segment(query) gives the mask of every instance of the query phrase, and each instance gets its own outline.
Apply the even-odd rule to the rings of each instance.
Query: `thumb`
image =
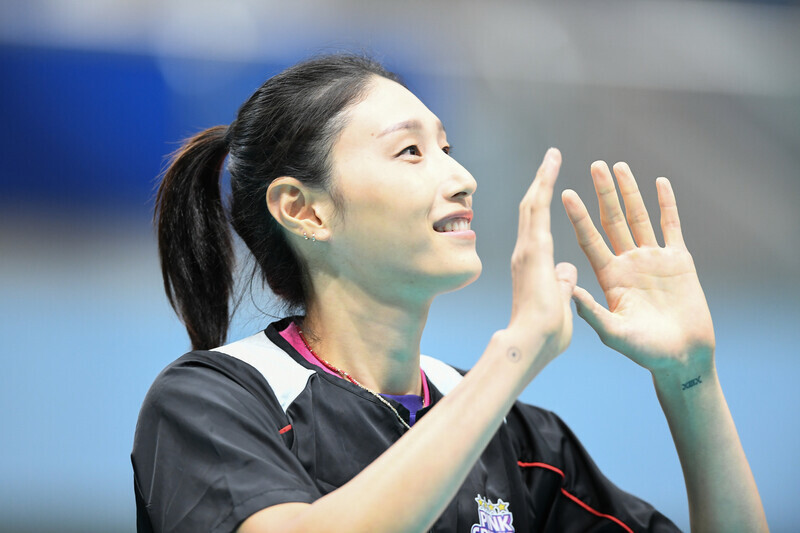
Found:
[[[581,287],[575,285],[572,295],[572,297],[576,304],[577,314],[582,318],[594,329],[601,339],[608,338],[611,327],[611,321],[613,317],[610,312],[596,301],[590,293]]]
[[[559,283],[560,290],[565,300],[572,296],[577,282],[577,270],[575,266],[570,263],[562,262],[556,265],[555,269],[556,277]]]

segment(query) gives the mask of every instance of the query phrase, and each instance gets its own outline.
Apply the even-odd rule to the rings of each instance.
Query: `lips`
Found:
[[[441,233],[450,232],[466,231],[470,229],[470,224],[473,216],[471,211],[463,211],[454,213],[440,220],[434,224],[434,230]]]

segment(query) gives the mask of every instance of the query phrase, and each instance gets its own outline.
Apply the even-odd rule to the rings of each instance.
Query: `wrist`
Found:
[[[678,358],[670,358],[669,363],[655,368],[649,369],[653,379],[656,384],[669,384],[677,381],[682,383],[695,378],[699,375],[710,375],[716,373],[715,361],[713,348],[709,348],[686,354]]]
[[[719,386],[713,352],[703,355],[705,356],[688,358],[683,364],[651,371],[653,381],[656,392],[661,402],[668,401],[677,401],[681,403],[702,397],[711,389],[715,389]]]
[[[489,346],[493,346],[493,365],[495,369],[506,368],[514,374],[523,378],[526,386],[558,353],[548,347],[548,340],[543,336],[532,334],[530,330],[526,331],[512,327],[494,332]],[[555,353],[549,355],[550,351]]]

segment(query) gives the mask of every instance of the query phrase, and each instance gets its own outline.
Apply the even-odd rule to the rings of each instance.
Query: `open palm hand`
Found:
[[[562,199],[577,236],[578,242],[589,260],[606,298],[608,309],[599,304],[584,288],[576,287],[573,293],[578,312],[598,334],[603,342],[652,372],[679,367],[713,364],[714,332],[709,310],[691,257],[684,244],[674,194],[667,178],[658,178],[657,185],[665,247],[659,246],[635,180],[627,164],[619,163],[613,167],[623,199],[626,213],[622,211],[610,170],[604,162],[596,162],[590,167],[600,206],[601,223],[614,251],[610,250],[594,225],[583,202],[573,190],[564,191]]]

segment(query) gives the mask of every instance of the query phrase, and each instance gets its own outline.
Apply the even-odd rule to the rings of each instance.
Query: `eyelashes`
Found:
[[[417,145],[410,145],[397,154],[398,156],[407,155],[416,156],[420,156],[422,155]]]
[[[418,146],[419,145],[410,145],[405,148],[398,153],[397,156],[409,155],[415,157],[421,157],[422,153]],[[440,149],[447,155],[451,155],[452,149],[451,145],[446,145]]]

